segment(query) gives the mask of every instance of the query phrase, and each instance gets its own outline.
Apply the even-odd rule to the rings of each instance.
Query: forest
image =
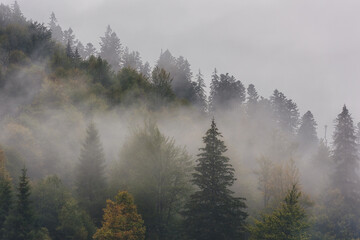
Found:
[[[143,61],[139,52],[131,50],[122,44],[119,37],[109,25],[99,39],[100,50],[91,43],[84,44],[77,39],[72,29],[63,30],[54,13],[49,13],[49,23],[41,23],[25,18],[17,1],[10,5],[0,4],[0,240],[117,240],[232,240],[236,239],[265,240],[360,240],[360,179],[359,174],[360,140],[360,123],[356,123],[346,105],[334,117],[334,131],[331,136],[320,138],[315,117],[310,110],[300,114],[296,102],[275,87],[272,96],[262,97],[253,84],[246,85],[229,73],[221,73],[214,69],[208,95],[205,78],[200,70],[193,71],[187,59],[182,56],[173,56],[169,50],[162,51],[154,67]]]

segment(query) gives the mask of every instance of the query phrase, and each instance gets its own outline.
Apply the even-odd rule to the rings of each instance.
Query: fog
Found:
[[[118,35],[124,45],[141,53],[143,59],[149,61],[153,67],[161,50],[169,49],[173,54],[185,56],[189,61],[195,73],[199,67],[204,74],[208,87],[211,73],[215,67],[221,72],[228,72],[247,84],[253,83],[263,97],[268,97],[274,89],[278,88],[297,102],[301,112],[311,110],[319,123],[319,136],[324,136],[324,125],[333,126],[333,118],[342,104],[347,104],[356,119],[360,119],[360,113],[356,110],[360,108],[360,98],[358,93],[360,73],[360,48],[358,44],[360,40],[360,30],[356,24],[359,20],[360,3],[356,1],[315,1],[220,1],[167,1],[163,0],[149,1],[117,1],[103,0],[77,1],[75,7],[73,1],[37,0],[18,0],[26,17],[43,22],[48,22],[51,11],[55,12],[60,24],[64,29],[72,27],[77,37],[84,42],[90,41],[98,46],[100,36],[104,34],[108,23]],[[10,0],[1,1],[11,5]]]

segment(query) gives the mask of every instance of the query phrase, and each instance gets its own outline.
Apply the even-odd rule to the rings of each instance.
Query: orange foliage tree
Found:
[[[123,191],[124,192],[119,192],[115,198],[115,202],[107,199],[107,206],[104,210],[103,220],[102,227],[95,232],[94,239],[101,240],[143,240],[145,237],[145,227],[141,215],[137,213],[137,209],[134,203],[133,197],[127,192]]]

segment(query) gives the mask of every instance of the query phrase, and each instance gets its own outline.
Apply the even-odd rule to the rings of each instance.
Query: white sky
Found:
[[[324,133],[323,129],[325,124],[331,127],[343,104],[347,105],[356,123],[360,120],[360,1],[355,0],[236,0],[75,0],[17,0],[24,14],[28,18],[47,23],[51,12],[54,11],[59,22],[64,30],[71,26],[77,36],[85,45],[88,41],[96,45],[109,23],[123,43],[132,50],[137,50],[141,53],[143,60],[147,60],[153,66],[162,49],[169,49],[175,56],[184,55],[189,61],[195,74],[200,67],[208,84],[212,71],[216,67],[220,73],[229,72],[246,85],[253,83],[261,96],[269,97],[274,89],[277,88],[297,103],[302,115],[308,110],[312,111],[319,125],[318,133],[321,138]],[[0,0],[4,4],[12,4],[11,0]]]

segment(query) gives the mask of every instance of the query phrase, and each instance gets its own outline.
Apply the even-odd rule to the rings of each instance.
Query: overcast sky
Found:
[[[47,23],[51,12],[54,11],[59,22],[63,29],[72,28],[77,36],[84,44],[91,42],[98,47],[99,37],[103,35],[108,23],[120,38],[123,44],[133,50],[138,50],[143,58],[153,66],[159,56],[161,49],[169,49],[175,57],[181,55],[189,60],[194,73],[200,68],[209,84],[211,72],[216,67],[220,73],[230,73],[246,85],[253,83],[261,96],[269,97],[274,89],[277,88],[296,102],[302,115],[308,110],[312,111],[319,125],[318,129],[319,137],[323,137],[325,124],[332,126],[335,118],[341,110],[343,103],[347,105],[356,123],[360,119],[360,0],[285,0],[281,1],[263,0],[92,0],[17,0],[24,14],[28,18]],[[0,0],[4,4],[12,4],[11,0]]]

